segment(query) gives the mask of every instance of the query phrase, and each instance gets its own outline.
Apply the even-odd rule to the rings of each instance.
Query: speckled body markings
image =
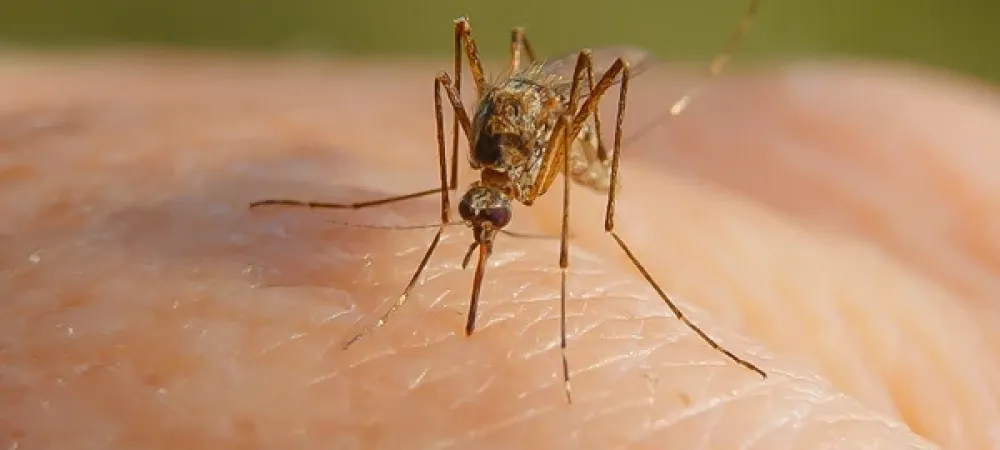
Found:
[[[470,164],[474,169],[482,170],[481,183],[499,190],[508,196],[526,205],[531,205],[535,199],[546,192],[551,183],[544,183],[536,190],[550,142],[561,137],[551,135],[560,117],[566,114],[569,101],[568,92],[560,92],[551,79],[540,70],[543,66],[536,64],[499,85],[490,89],[476,105],[472,125],[474,145],[470,154]],[[610,158],[598,154],[600,143],[592,122],[585,122],[570,149],[571,176],[573,180],[601,192],[607,192],[609,184]],[[562,160],[555,159],[556,169],[560,169]],[[563,144],[557,141],[554,148],[560,148]]]

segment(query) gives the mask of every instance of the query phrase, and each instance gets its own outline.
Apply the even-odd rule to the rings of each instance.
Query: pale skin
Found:
[[[437,197],[364,211],[246,210],[250,201],[278,197],[345,202],[426,189],[437,183],[431,79],[447,62],[406,67],[336,63],[99,57],[84,65],[24,56],[5,59],[0,77],[0,212],[0,448],[829,448],[992,448],[1000,439],[1000,321],[996,314],[1000,282],[1000,192],[994,179],[1000,158],[1000,100],[988,88],[918,70],[843,63],[801,64],[714,80],[681,116],[624,148],[617,227],[650,271],[707,332],[769,373],[767,381],[729,362],[676,321],[603,231],[603,197],[579,187],[573,189],[568,358],[573,379],[573,406],[563,396],[558,345],[559,241],[498,237],[484,285],[477,332],[463,336],[472,272],[458,267],[472,236],[459,226],[448,230],[420,285],[388,325],[343,352],[342,341],[370,323],[405,285],[434,230],[390,231],[338,227],[329,221],[404,225],[431,224],[439,217]],[[625,132],[660,115],[691,78],[652,72],[633,83]],[[561,184],[528,209],[516,208],[510,231],[555,234],[559,229]],[[473,180],[467,169],[460,176],[460,190]]]

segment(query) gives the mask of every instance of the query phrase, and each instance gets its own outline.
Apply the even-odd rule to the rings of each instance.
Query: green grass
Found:
[[[123,43],[160,44],[185,47],[250,51],[306,51],[355,56],[443,56],[451,52],[451,20],[460,15],[469,16],[482,51],[491,57],[505,53],[510,27],[524,25],[542,55],[607,44],[627,43],[649,48],[663,58],[706,59],[719,48],[746,6],[745,0],[574,1],[512,0],[469,1],[449,0],[408,1],[396,0],[239,0],[0,0],[0,39],[17,45],[67,47],[97,47]],[[955,69],[995,82],[1000,79],[1000,3],[987,0],[765,0],[761,13],[739,58],[854,55],[900,59]]]

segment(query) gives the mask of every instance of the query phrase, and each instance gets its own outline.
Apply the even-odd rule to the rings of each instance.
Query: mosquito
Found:
[[[709,345],[733,361],[766,379],[766,372],[723,347],[683,314],[615,230],[615,205],[618,186],[624,113],[630,80],[648,67],[654,59],[649,52],[633,47],[609,47],[582,50],[566,56],[539,62],[522,27],[512,29],[508,73],[487,82],[469,21],[463,16],[454,21],[454,79],[444,70],[434,80],[434,99],[440,187],[412,193],[356,203],[311,202],[285,199],[262,200],[250,204],[251,209],[269,204],[321,209],[360,209],[440,194],[440,224],[405,226],[351,225],[369,228],[407,229],[438,228],[420,262],[402,293],[380,318],[345,342],[344,349],[383,326],[408,298],[441,240],[444,229],[461,224],[472,230],[473,240],[463,258],[463,270],[476,254],[476,266],[465,330],[467,337],[475,330],[482,280],[498,234],[520,237],[538,237],[505,230],[512,218],[512,202],[530,206],[549,190],[558,174],[563,174],[563,194],[559,260],[560,274],[560,344],[564,390],[568,404],[573,402],[567,355],[566,308],[569,261],[569,215],[571,182],[580,184],[607,195],[604,228],[676,317]],[[472,182],[458,201],[459,220],[452,220],[450,192],[458,190],[458,156],[459,130],[468,142],[470,167],[479,172],[479,180]],[[722,52],[709,64],[708,77],[718,75],[748,30],[762,0],[752,0]],[[620,88],[612,151],[608,153],[602,135],[597,105],[607,90],[618,83]],[[470,116],[460,96],[464,53],[467,59],[477,96],[473,112]],[[445,97],[453,110],[451,164],[448,168],[444,123],[444,101]],[[670,114],[679,114],[697,91],[692,89],[671,107]],[[522,66],[522,53],[526,54],[529,64]]]

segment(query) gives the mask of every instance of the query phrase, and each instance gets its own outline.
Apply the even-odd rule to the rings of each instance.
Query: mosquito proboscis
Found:
[[[438,228],[402,294],[379,319],[347,341],[344,348],[385,325],[392,315],[408,298],[440,241],[445,228],[461,224],[471,229],[474,238],[463,260],[463,269],[475,258],[476,265],[465,333],[470,336],[475,328],[481,285],[497,233],[518,237],[545,237],[505,231],[512,217],[512,200],[529,206],[549,189],[558,174],[563,174],[563,196],[560,241],[560,341],[564,386],[567,401],[573,403],[567,355],[566,316],[567,275],[569,266],[569,214],[571,181],[607,195],[604,228],[644,278],[679,319],[709,345],[738,364],[766,378],[766,372],[723,347],[690,320],[656,282],[615,229],[614,213],[619,176],[623,121],[630,79],[646,68],[653,59],[647,51],[632,47],[610,47],[583,50],[564,57],[539,62],[522,28],[514,28],[511,37],[508,73],[494,81],[487,82],[469,22],[465,17],[455,20],[455,79],[443,71],[434,80],[434,94],[440,187],[359,203],[308,202],[280,199],[252,202],[251,208],[267,205],[298,206],[321,209],[359,209],[439,194],[441,201],[439,224],[408,226],[347,225],[368,228],[401,229]],[[458,205],[460,220],[452,220],[450,193],[458,188],[458,151],[459,129],[469,142],[471,167],[481,175],[462,195]],[[621,84],[611,153],[604,146],[597,104],[610,86]],[[753,0],[721,53],[709,64],[708,77],[719,74],[745,35],[761,0]],[[467,59],[477,95],[474,112],[470,117],[460,97],[463,53]],[[446,159],[443,96],[453,109],[451,166]],[[680,114],[697,90],[691,90],[670,108],[670,115]],[[526,54],[530,64],[522,66],[522,53]]]

